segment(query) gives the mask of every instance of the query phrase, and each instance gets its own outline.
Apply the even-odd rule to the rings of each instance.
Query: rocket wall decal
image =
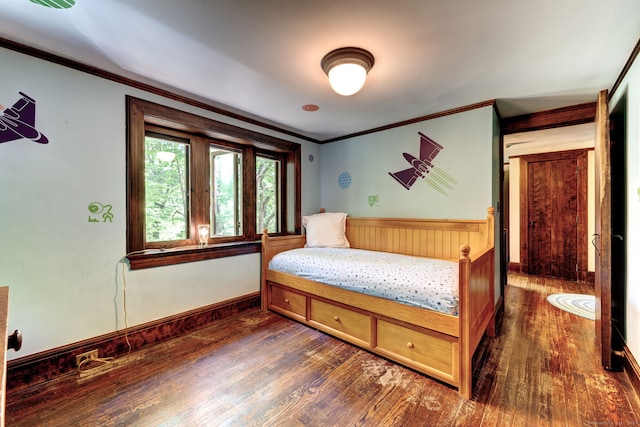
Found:
[[[0,112],[0,143],[21,139],[28,139],[41,144],[46,144],[49,142],[46,136],[38,131],[35,127],[35,113],[36,101],[20,91],[21,98],[11,107],[7,108]]]
[[[423,178],[427,184],[442,194],[447,195],[446,189],[453,190],[453,185],[457,184],[456,180],[447,173],[433,164],[433,160],[444,147],[420,132],[417,133],[420,135],[420,148],[419,159],[406,152],[402,155],[412,167],[395,173],[389,172],[389,174],[405,188],[409,190],[418,178]]]

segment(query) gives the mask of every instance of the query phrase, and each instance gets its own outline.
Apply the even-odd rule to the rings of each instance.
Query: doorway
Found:
[[[587,264],[587,150],[573,150],[524,156],[520,159],[521,225],[521,267],[523,272],[529,274],[578,281],[586,280]]]

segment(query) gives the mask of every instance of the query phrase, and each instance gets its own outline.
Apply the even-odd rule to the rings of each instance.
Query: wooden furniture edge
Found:
[[[271,282],[277,286],[289,288],[308,296],[317,296],[323,299],[379,315],[386,318],[399,320],[417,326],[455,337],[459,336],[458,317],[410,306],[373,296],[360,293],[317,282],[285,273],[269,270],[267,274],[267,282]]]
[[[484,247],[474,252],[473,260],[470,256],[471,249],[465,244],[461,249],[461,256],[459,270],[459,302],[460,346],[459,369],[460,373],[458,389],[461,396],[470,400],[472,393],[473,365],[473,355],[484,334],[495,336],[495,306],[494,302],[495,286],[495,271],[494,208],[490,206],[487,210],[487,218],[483,237],[486,239]],[[478,295],[484,303],[480,307],[473,303]]]
[[[304,247],[306,240],[306,236],[302,235],[289,235],[272,237],[268,235],[268,230],[264,228],[261,241],[262,242],[261,277],[261,310],[267,310],[266,299],[267,291],[266,282],[268,266],[269,262],[277,253],[292,249]]]
[[[306,290],[299,290],[295,285],[272,282],[269,279],[268,283],[272,288],[277,288],[293,292],[306,298],[306,314],[298,315],[274,305],[268,304],[269,309],[299,322],[357,346],[363,349],[395,361],[453,386],[458,386],[458,361],[459,353],[458,347],[459,337],[445,333],[439,328],[431,326],[424,326],[423,323],[410,320],[401,320],[376,306],[368,307],[362,305],[354,306],[344,302],[340,297],[331,298],[331,294],[315,294],[316,287],[310,292]],[[451,368],[450,373],[399,355],[377,345],[376,330],[379,322],[385,322],[393,324],[422,333],[427,330],[433,338],[434,334],[440,336],[441,340],[452,343],[454,348],[452,352],[453,362],[447,366]],[[310,315],[312,302],[321,302],[348,310],[368,317],[370,322],[369,341],[364,341],[346,333],[341,332],[313,319]],[[343,292],[334,293],[334,295],[352,294],[357,299],[364,296],[364,300],[380,300],[382,299],[342,289]],[[389,300],[390,306],[396,305],[398,309],[406,306]],[[422,310],[423,314],[426,310],[413,307],[413,312],[418,313]],[[329,285],[317,284],[321,287],[332,287]],[[442,315],[452,318],[457,321],[455,316]],[[428,318],[438,321],[436,316]],[[457,322],[453,327],[457,330]]]
[[[458,220],[436,219],[404,218],[377,218],[355,217],[347,217],[347,226],[360,226],[362,225],[378,227],[417,229],[443,229],[463,231],[479,231],[479,224],[477,220]]]
[[[417,228],[428,227],[435,228],[439,226],[455,230],[462,224],[464,229],[479,232],[481,240],[485,245],[470,255],[470,248],[466,245],[461,246],[461,256],[459,262],[459,295],[465,295],[465,302],[459,306],[457,347],[454,357],[458,359],[452,368],[452,377],[458,381],[444,381],[458,387],[461,396],[470,399],[472,389],[472,359],[474,352],[485,333],[491,336],[495,334],[495,322],[494,283],[495,279],[494,216],[495,211],[493,207],[488,207],[486,220],[433,220],[385,218],[347,218],[350,226],[362,224],[373,226]],[[355,293],[357,298],[344,290],[328,289],[326,285],[289,275],[268,270],[268,263],[275,254],[285,250],[304,246],[304,236],[287,236],[270,238],[266,231],[263,235],[262,282],[262,309],[269,308],[269,282],[282,288],[294,289],[308,298],[316,296],[341,304],[346,302],[339,297],[346,298],[350,305],[360,310],[370,311],[370,304],[358,304],[359,299],[368,301],[372,298],[378,303],[378,298]],[[479,288],[481,294],[486,296],[485,302],[477,311],[472,311],[468,306],[470,295],[470,286],[474,286],[474,297]],[[472,276],[472,266],[480,265],[479,277]],[[309,325],[308,319],[299,316],[288,316]],[[424,329],[441,332],[432,325]],[[269,246],[274,240],[278,247],[274,249]],[[418,326],[415,321],[409,320],[408,324]],[[440,317],[442,313],[436,313],[434,318]],[[392,320],[405,321],[392,316]],[[386,316],[385,312],[373,314]],[[478,319],[472,324],[468,319]],[[374,350],[377,354],[385,354]],[[473,283],[468,283],[473,277]],[[432,376],[443,379],[436,375]]]
[[[126,355],[129,351],[125,336],[125,331],[121,330],[81,341],[8,361],[7,389],[9,394],[15,390],[20,390],[32,385],[50,380],[58,376],[72,373],[76,371],[75,362],[75,355],[98,348],[101,357],[117,357]],[[207,326],[212,323],[241,313],[259,309],[260,303],[260,293],[256,292],[235,298],[195,309],[129,328],[126,333],[133,351],[174,338],[191,331]]]
[[[265,287],[265,305],[274,311],[316,328],[367,350],[396,361],[426,374],[432,377],[457,387],[462,397],[469,399],[471,395],[472,371],[472,357],[486,330],[488,335],[492,335],[495,330],[492,321],[494,314],[493,298],[489,298],[483,306],[478,321],[471,323],[467,326],[466,339],[451,331],[459,331],[464,325],[459,317],[444,314],[405,305],[391,301],[338,288],[284,273],[267,270],[266,284],[285,289],[290,289],[307,298],[307,305],[311,298],[324,301],[364,313],[377,321],[383,320],[411,328],[419,328],[450,337],[450,341],[454,343],[453,358],[450,375],[429,365],[418,365],[413,361],[391,353],[374,345],[368,345],[350,337],[325,328],[308,318],[308,316],[294,315],[269,304],[269,289]],[[489,250],[484,257],[478,258],[475,264],[482,263],[493,267],[493,250]],[[472,263],[470,259],[466,258],[467,269],[462,270],[467,276],[464,281],[469,280]],[[488,285],[488,292],[493,296],[493,288]],[[443,328],[443,319],[449,320]],[[491,284],[490,279],[486,284]]]

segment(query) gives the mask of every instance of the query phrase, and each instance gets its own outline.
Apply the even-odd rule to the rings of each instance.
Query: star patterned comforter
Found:
[[[269,269],[293,275],[354,291],[452,315],[458,316],[458,262],[436,259],[349,248],[300,248],[279,253],[269,262]]]

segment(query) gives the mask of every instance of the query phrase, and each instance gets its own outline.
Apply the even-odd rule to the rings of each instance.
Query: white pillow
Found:
[[[337,247],[348,248],[350,246],[345,234],[346,228],[346,221],[347,213],[321,213],[308,216],[303,216],[302,223],[306,231],[306,242],[305,247]]]

